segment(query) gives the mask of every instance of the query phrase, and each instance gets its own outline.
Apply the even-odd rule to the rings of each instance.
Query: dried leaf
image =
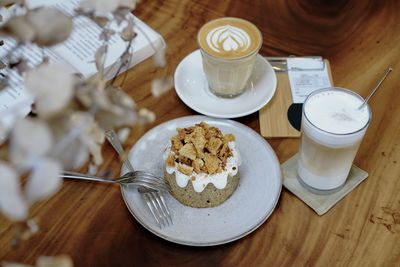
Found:
[[[104,90],[106,83],[99,73],[87,80],[81,81],[76,85],[76,89],[75,96],[81,104],[88,108],[95,107],[99,108],[111,105]]]
[[[137,115],[135,111],[131,110],[127,110],[125,114],[124,115],[116,114],[116,113],[105,110],[101,110],[96,113],[95,118],[101,128],[105,130],[108,129],[112,129],[121,127],[126,126],[130,126],[134,125],[137,121]]]
[[[86,146],[93,158],[95,164],[100,165],[103,160],[101,152],[101,147],[105,140],[104,130],[100,128],[94,119],[90,114],[82,112],[76,112],[71,118],[71,127],[75,127],[80,130],[79,133],[80,133],[79,138],[82,143]]]
[[[99,36],[99,39],[105,41],[106,41],[110,40],[112,36],[116,33],[114,30],[110,29],[103,29]]]
[[[35,159],[44,155],[49,151],[53,144],[53,139],[50,130],[46,124],[41,121],[37,119],[26,118],[16,122],[15,126],[11,133],[10,148],[10,158],[13,164],[22,168],[29,168]]]
[[[124,108],[131,109],[135,109],[136,105],[134,101],[129,95],[125,93],[121,87],[117,87],[112,85],[108,85],[106,89],[106,92],[111,102],[117,106]]]
[[[107,45],[103,45],[99,47],[95,54],[95,63],[97,70],[101,73],[103,72],[104,68],[105,55],[107,51]]]
[[[7,64],[6,64],[2,61],[0,59],[0,70],[6,68],[7,66]],[[2,42],[1,40],[0,42]]]
[[[165,49],[165,47],[160,47],[158,48],[157,48],[154,55],[153,56],[153,61],[155,66],[158,67],[162,68],[166,66]]]
[[[57,161],[61,162],[64,168],[64,169],[68,170],[77,169],[81,167],[88,161],[89,157],[89,153],[87,148],[80,140],[76,139],[69,141],[68,144],[58,153],[56,153],[52,154]]]
[[[132,98],[123,91],[120,87],[116,87],[112,85],[108,85],[106,89],[106,93],[110,103],[108,106],[104,106],[96,113],[95,117],[101,128],[106,129],[110,129],[117,128],[123,126],[130,126],[134,124],[137,120],[137,115],[135,109],[136,105]]]
[[[25,85],[35,98],[36,109],[38,114],[44,116],[51,115],[63,109],[68,103],[73,96],[74,76],[68,73],[61,68],[53,65],[51,66],[47,64],[41,64],[39,67],[28,72],[25,79]]]
[[[89,12],[93,12],[91,11],[103,13],[104,12],[111,12],[115,11],[118,7],[119,6],[119,2],[117,1],[103,0],[85,0],[81,1],[80,6],[84,11]]]
[[[57,191],[61,187],[62,180],[59,176],[62,170],[61,164],[52,159],[48,158],[43,158],[36,163],[32,172],[28,180],[26,187],[26,192],[27,200],[32,203],[38,200],[46,198],[50,196]]]
[[[25,0],[0,0],[0,7],[8,7],[15,4],[23,4]]]
[[[151,91],[151,92],[154,97],[158,97],[165,93],[173,87],[173,79],[171,76],[167,76],[162,78],[152,80]]]
[[[128,21],[128,23],[122,31],[121,33],[121,37],[124,41],[128,42],[133,40],[137,35],[134,31],[134,23],[133,18],[130,17]]]
[[[3,143],[6,139],[8,135],[9,130],[7,126],[1,119],[0,122],[0,145],[3,144]]]
[[[107,17],[101,16],[91,16],[90,18],[99,26],[102,28],[103,28],[108,24],[109,20]]]
[[[19,58],[17,62],[14,62],[9,64],[9,68],[14,69],[16,69],[19,74],[21,74],[27,71],[28,69],[28,61],[26,59],[20,58]]]
[[[4,162],[0,162],[0,211],[11,220],[18,221],[24,220],[26,217],[28,212],[28,208],[23,198],[20,190],[19,181],[17,173],[11,166]]]
[[[4,89],[8,87],[9,85],[9,76],[6,76],[2,74],[0,74],[0,92]]]
[[[121,8],[121,7],[119,8],[113,12],[114,18],[118,25],[119,25],[126,20],[127,15],[131,13],[132,10],[128,8]]]
[[[139,110],[138,114],[141,122],[146,123],[151,123],[155,121],[156,117],[155,113],[146,108],[143,108]]]

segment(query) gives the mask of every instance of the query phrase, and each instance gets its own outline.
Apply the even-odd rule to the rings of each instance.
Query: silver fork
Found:
[[[142,194],[149,209],[157,223],[160,228],[162,228],[173,224],[172,217],[165,200],[161,193],[157,191],[152,190],[145,187],[139,187],[138,192]],[[113,130],[107,130],[105,133],[106,137],[109,142],[117,152],[119,156],[122,156],[124,153],[121,142],[116,134]],[[134,172],[134,169],[128,158],[123,163],[130,171]]]
[[[169,188],[165,182],[165,181],[154,175],[150,173],[141,171],[129,172],[122,176],[116,179],[108,179],[99,177],[92,175],[68,171],[64,171],[63,173],[58,176],[70,179],[78,179],[94,181],[108,183],[117,183],[123,185],[135,185],[141,188],[143,187],[147,188],[151,191],[169,191]]]

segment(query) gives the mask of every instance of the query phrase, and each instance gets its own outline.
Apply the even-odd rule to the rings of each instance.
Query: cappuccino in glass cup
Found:
[[[245,20],[231,17],[226,17],[213,20],[205,24],[200,30],[197,37],[198,43],[201,51],[204,71],[206,75],[210,91],[218,96],[225,97],[233,97],[242,93],[246,88],[248,82],[253,70],[259,50],[262,44],[262,37],[261,33],[255,25]]]
[[[367,104],[361,109],[358,108],[363,104],[364,100],[361,96],[347,89],[333,87],[315,91],[309,95],[303,105],[302,122],[302,134],[299,153],[298,170],[299,179],[312,189],[323,190],[333,190],[343,185],[348,177],[353,161],[370,122],[371,118],[371,110]]]

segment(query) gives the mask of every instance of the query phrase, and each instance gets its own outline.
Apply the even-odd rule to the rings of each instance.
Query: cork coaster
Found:
[[[297,174],[298,154],[296,153],[295,155],[281,165],[283,176],[283,186],[287,189],[310,207],[319,215],[323,215],[337,203],[368,177],[368,173],[353,164],[345,184],[341,187],[328,193],[321,194],[320,191],[312,190],[303,184]]]

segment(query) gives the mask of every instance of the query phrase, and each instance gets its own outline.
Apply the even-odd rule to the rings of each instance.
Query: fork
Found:
[[[152,190],[145,187],[138,187],[138,192],[142,194],[149,209],[154,218],[161,229],[165,227],[173,224],[172,217],[165,200],[161,193],[157,191]],[[123,151],[122,145],[117,135],[114,130],[106,130],[105,134],[107,139],[116,151],[120,157],[124,154],[124,149]],[[124,160],[124,166],[130,170],[130,171],[135,172],[133,167],[128,158]]]
[[[92,175],[67,171],[62,172],[59,176],[63,178],[74,179],[79,179],[109,183],[117,183],[123,185],[136,185],[141,188],[143,187],[149,190],[154,192],[161,191],[169,191],[169,188],[165,181],[154,175],[150,173],[142,171],[129,172],[122,176],[116,179],[107,179],[99,177]]]

